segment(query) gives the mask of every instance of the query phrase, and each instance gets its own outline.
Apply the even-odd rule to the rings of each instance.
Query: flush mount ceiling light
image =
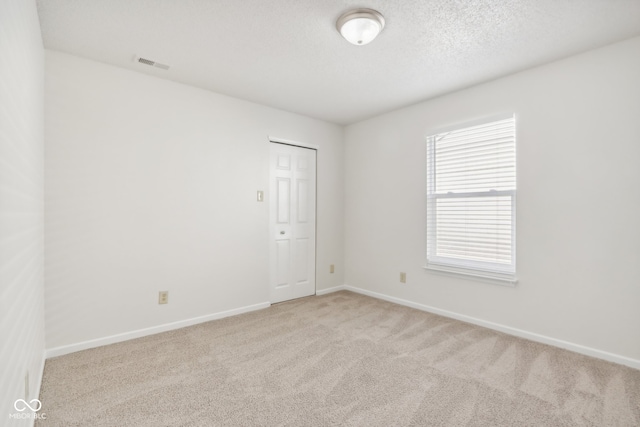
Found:
[[[364,45],[369,43],[377,37],[384,27],[385,23],[384,17],[377,11],[370,9],[355,9],[345,13],[339,17],[336,23],[336,28],[346,40],[355,45]]]

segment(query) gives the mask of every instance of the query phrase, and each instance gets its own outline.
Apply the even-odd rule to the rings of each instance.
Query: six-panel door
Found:
[[[270,270],[271,303],[274,303],[315,294],[316,182],[316,150],[276,143],[271,143],[270,170]]]

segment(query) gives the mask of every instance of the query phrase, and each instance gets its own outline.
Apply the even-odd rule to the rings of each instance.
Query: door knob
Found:
[[[285,231],[280,231],[280,234],[283,235],[285,234]]]

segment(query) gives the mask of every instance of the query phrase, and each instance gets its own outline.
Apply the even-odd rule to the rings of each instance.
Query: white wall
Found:
[[[351,286],[443,310],[629,358],[640,366],[640,174],[640,38],[633,39],[500,79],[348,126],[345,130],[346,148],[346,242],[345,247],[346,283]],[[517,155],[518,177],[517,222],[517,287],[511,288],[433,273],[423,269],[425,254],[425,137],[432,129],[505,112],[517,113]],[[400,271],[407,272],[407,285],[399,284]]]
[[[44,54],[35,1],[3,0],[0,4],[0,420],[2,425],[30,425],[31,420],[9,418],[9,414],[15,414],[14,401],[25,396],[25,373],[29,372],[30,399],[37,398],[44,358],[43,253],[43,90]]]
[[[45,156],[46,316],[48,349],[267,302],[269,298],[268,279],[268,194],[266,203],[256,202],[256,190],[268,191],[269,135],[321,146],[318,151],[317,290],[343,285],[343,160],[342,127],[54,51],[46,51],[45,128],[47,142]],[[159,290],[169,290],[169,305],[156,304]],[[331,263],[336,264],[336,274],[328,274]]]

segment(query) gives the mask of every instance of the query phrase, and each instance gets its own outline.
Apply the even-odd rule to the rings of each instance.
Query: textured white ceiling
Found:
[[[345,0],[37,0],[45,47],[208,89],[216,92],[341,124],[351,123],[422,100],[640,34],[640,0],[369,0],[365,2]],[[335,21],[343,12],[354,7],[369,7],[379,11],[386,17],[386,27],[378,39],[365,46],[354,46],[343,40],[335,28]],[[133,61],[135,54],[172,66],[168,71],[156,69]]]

